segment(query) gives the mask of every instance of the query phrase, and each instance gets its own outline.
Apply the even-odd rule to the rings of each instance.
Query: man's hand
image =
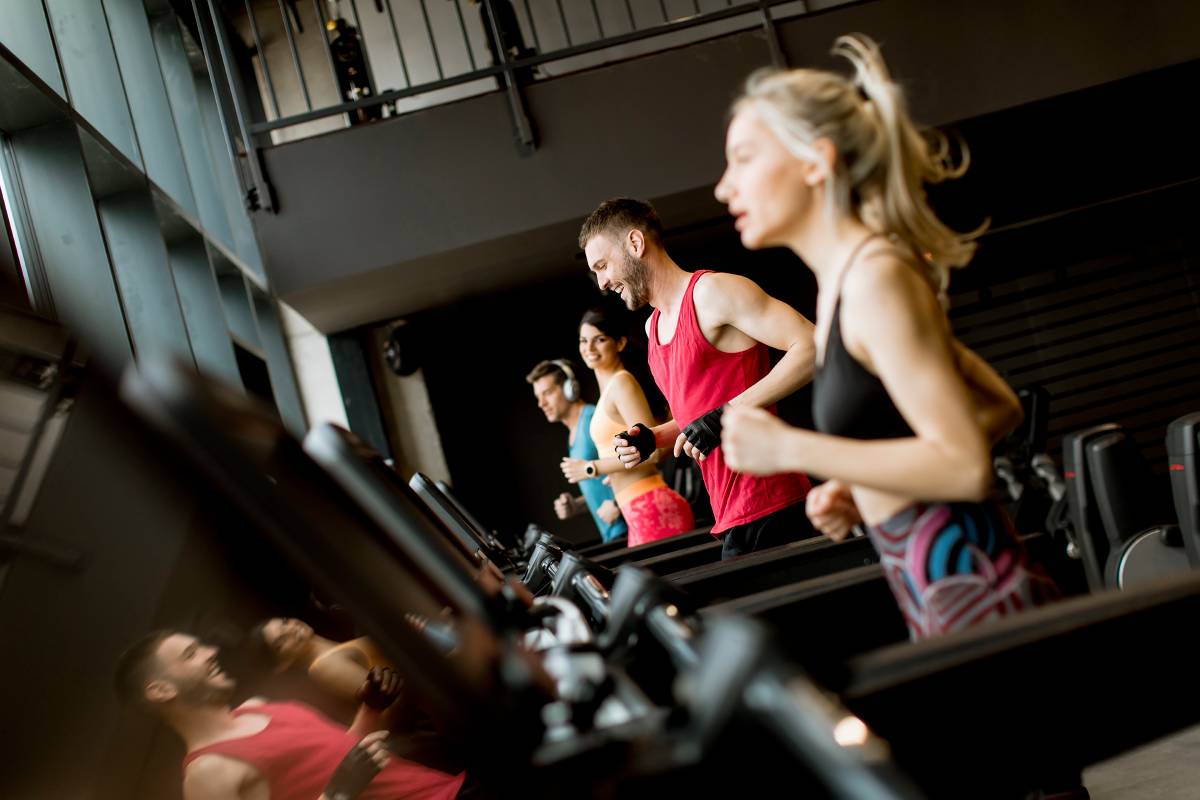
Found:
[[[571,484],[576,484],[580,482],[597,476],[587,474],[587,468],[592,462],[582,459],[577,459],[564,457],[561,462],[561,469],[564,476]]]
[[[385,743],[389,731],[375,731],[367,735],[349,751],[338,766],[324,790],[322,797],[328,800],[353,800],[365,789],[390,760]]]
[[[383,711],[393,704],[399,696],[402,688],[402,681],[398,673],[390,667],[378,666],[371,668],[357,694],[358,701],[367,707],[379,711]]]
[[[618,505],[611,499],[603,502],[597,509],[597,514],[605,523],[610,525],[617,521],[621,516],[621,511]]]
[[[849,535],[853,527],[863,521],[848,487],[836,480],[832,480],[811,489],[806,498],[806,513],[816,529],[834,541],[841,541]]]
[[[698,461],[702,461],[717,447],[721,444],[722,422],[724,407],[718,407],[701,416],[685,427],[676,441],[674,451],[677,458],[682,452]]]
[[[786,471],[781,462],[781,443],[786,437],[789,427],[779,419],[763,409],[737,406],[730,406],[725,412],[722,419],[723,431],[721,441],[725,462],[734,471],[756,475],[771,475]]]
[[[565,520],[574,515],[575,511],[573,497],[568,493],[563,492],[559,495],[554,502],[554,508],[556,516],[561,520]]]

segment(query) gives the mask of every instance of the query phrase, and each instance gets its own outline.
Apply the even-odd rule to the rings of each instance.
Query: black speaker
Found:
[[[388,333],[383,345],[383,352],[384,358],[390,370],[398,376],[410,376],[419,370],[421,366],[417,353],[414,334],[410,325],[404,321],[399,321]]]

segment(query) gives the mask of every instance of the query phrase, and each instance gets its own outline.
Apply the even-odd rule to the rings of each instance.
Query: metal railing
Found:
[[[805,0],[192,0],[197,12],[210,15],[201,25],[214,33],[216,41],[209,56],[209,73],[224,83],[232,130],[236,129],[235,155],[251,156],[250,177],[259,200],[269,196],[258,158],[258,149],[291,139],[400,114],[413,109],[499,89],[506,91],[517,147],[525,154],[537,147],[537,136],[522,96],[521,87],[542,79],[684,43],[682,33],[693,41],[749,27],[762,27],[773,64],[786,66],[776,27],[776,18],[805,15],[813,10]],[[856,0],[826,0],[821,9]]]

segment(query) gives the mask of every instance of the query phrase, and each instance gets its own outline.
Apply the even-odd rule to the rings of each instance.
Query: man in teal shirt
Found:
[[[525,378],[531,385],[539,407],[549,422],[562,422],[569,431],[569,457],[586,461],[595,461],[600,457],[588,432],[595,405],[584,403],[580,395],[580,387],[569,361],[559,359],[540,362]],[[566,519],[587,509],[591,514],[605,542],[627,536],[627,527],[617,506],[611,489],[598,477],[580,481],[581,497],[564,492],[554,502],[555,512],[559,519]]]

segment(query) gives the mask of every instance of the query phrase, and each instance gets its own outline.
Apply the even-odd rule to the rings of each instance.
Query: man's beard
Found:
[[[620,281],[628,291],[625,302],[629,310],[637,310],[646,306],[649,300],[649,268],[645,261],[623,249],[623,269]]]
[[[214,686],[206,680],[177,686],[178,700],[187,705],[196,707],[207,706],[219,706],[228,704],[232,700],[236,687],[231,683],[226,686]]]

